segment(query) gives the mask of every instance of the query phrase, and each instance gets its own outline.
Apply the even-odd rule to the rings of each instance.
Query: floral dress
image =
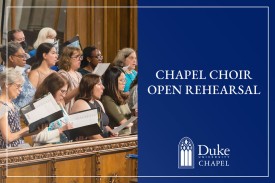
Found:
[[[14,110],[13,110],[5,103],[1,101],[0,101],[8,110],[8,124],[10,128],[10,132],[13,133],[17,132],[21,130],[20,121],[20,117],[18,108],[13,104],[14,108]],[[24,142],[23,138],[22,137],[7,144],[5,140],[3,138],[1,130],[0,132],[0,147],[3,148],[12,147],[16,147],[20,144],[23,144]]]

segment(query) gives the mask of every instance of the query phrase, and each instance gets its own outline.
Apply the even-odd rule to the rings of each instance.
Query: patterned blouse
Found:
[[[17,132],[21,130],[20,119],[19,111],[17,107],[13,104],[14,108],[14,110],[13,110],[5,103],[1,101],[0,102],[1,103],[7,107],[8,111],[8,124],[10,128],[10,132],[13,133]],[[23,144],[24,142],[23,138],[22,137],[16,140],[15,140],[8,144],[6,144],[6,142],[3,138],[1,130],[0,133],[0,146],[1,148],[12,147],[16,147],[20,144]]]
[[[50,131],[61,128],[63,126],[62,123],[63,120],[66,124],[69,120],[68,119],[68,115],[67,113],[63,111],[63,115],[65,116],[51,123],[50,124],[48,128],[48,131]],[[55,142],[58,143],[63,143],[68,142],[68,139],[66,135],[62,133],[60,135],[60,142]]]
[[[77,77],[77,78],[72,77],[69,72],[68,72],[64,70],[59,70],[58,73],[59,73],[66,77],[69,81],[71,86],[69,90],[69,92],[76,88],[78,88],[81,80],[82,79],[82,75],[78,72],[75,72]],[[75,98],[72,98],[70,102],[65,106],[66,111],[70,114],[70,111],[75,101]]]
[[[33,100],[33,96],[35,95],[36,90],[31,83],[26,72],[27,69],[29,65],[26,64],[25,68],[26,68],[24,73],[22,74],[24,78],[25,81],[24,82],[21,93],[20,94],[17,98],[13,100],[14,104],[18,107],[21,108],[28,104]]]

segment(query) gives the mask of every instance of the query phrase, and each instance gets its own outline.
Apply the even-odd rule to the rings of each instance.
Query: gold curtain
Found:
[[[125,47],[131,47],[137,50],[137,4],[137,0],[71,0],[67,0],[67,15],[65,35],[65,41],[73,37],[78,34],[80,37],[81,44],[83,48],[90,45],[94,45],[99,48],[102,52],[104,57],[104,62],[112,62],[116,55],[117,51]]]

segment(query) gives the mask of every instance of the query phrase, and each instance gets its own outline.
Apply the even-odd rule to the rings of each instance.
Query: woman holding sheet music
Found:
[[[92,109],[98,109],[99,117],[99,121],[101,129],[104,133],[99,135],[99,134],[89,137],[89,139],[99,139],[103,137],[116,136],[116,134],[111,133],[111,129],[108,125],[109,123],[109,119],[107,115],[105,114],[105,110],[102,104],[99,100],[101,97],[103,93],[104,87],[101,81],[100,76],[93,74],[86,74],[82,79],[79,86],[79,94],[76,99],[77,99],[72,108],[71,113],[75,113],[81,111]]]
[[[37,90],[34,97],[36,99],[40,98],[50,92],[53,96],[58,104],[60,105],[63,110],[63,113],[64,117],[49,124],[49,127],[46,128],[42,131],[36,135],[33,135],[32,138],[35,146],[51,143],[63,143],[68,141],[66,136],[63,134],[63,130],[64,131],[71,128],[72,127],[68,121],[67,119],[68,115],[64,109],[63,106],[65,105],[64,98],[65,97],[67,92],[70,85],[69,81],[65,77],[55,72],[51,74],[41,83],[41,84],[37,89]]]
[[[23,137],[29,135],[29,127],[24,127],[26,128],[21,129],[20,120],[19,110],[12,101],[14,99],[19,95],[22,90],[22,87],[24,80],[20,72],[15,70],[14,68],[9,68],[0,73],[0,82],[2,90],[0,97],[0,148],[15,147],[19,145],[24,143]]]
[[[126,122],[127,122],[127,120],[131,118],[131,112],[126,101],[129,95],[124,94],[123,91],[126,83],[125,76],[124,72],[123,72],[122,68],[116,67],[112,67],[106,71],[104,78],[104,86],[105,88],[102,100],[103,105],[110,120],[110,127],[113,128],[118,126]],[[120,134],[128,134],[131,132],[128,128],[132,126],[134,124],[130,123],[127,127],[129,127],[120,132]]]

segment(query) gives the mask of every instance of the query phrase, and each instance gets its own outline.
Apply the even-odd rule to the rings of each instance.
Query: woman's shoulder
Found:
[[[63,75],[64,76],[68,78],[69,76],[68,77],[68,72],[62,69],[61,68],[58,72],[58,73]]]
[[[6,114],[7,114],[8,109],[9,111],[7,104],[3,103],[5,102],[0,101],[0,119]]]
[[[97,100],[95,100],[100,106],[103,110],[105,112],[104,106],[103,105],[101,101]]]
[[[62,69],[61,69],[57,72],[61,74],[63,73],[66,73],[67,75],[68,72]]]
[[[79,78],[80,76],[82,79],[82,74],[80,72],[76,71],[75,71]]]
[[[114,101],[110,96],[106,95],[104,95],[104,97],[103,95],[101,99],[102,103],[104,103],[108,101]]]
[[[38,69],[33,69],[35,70],[31,70],[29,74],[29,78],[31,76],[39,76],[39,72]]]
[[[75,101],[71,109],[71,113],[73,113],[85,110],[90,109],[90,107],[88,103],[84,100],[83,99],[79,99]]]

